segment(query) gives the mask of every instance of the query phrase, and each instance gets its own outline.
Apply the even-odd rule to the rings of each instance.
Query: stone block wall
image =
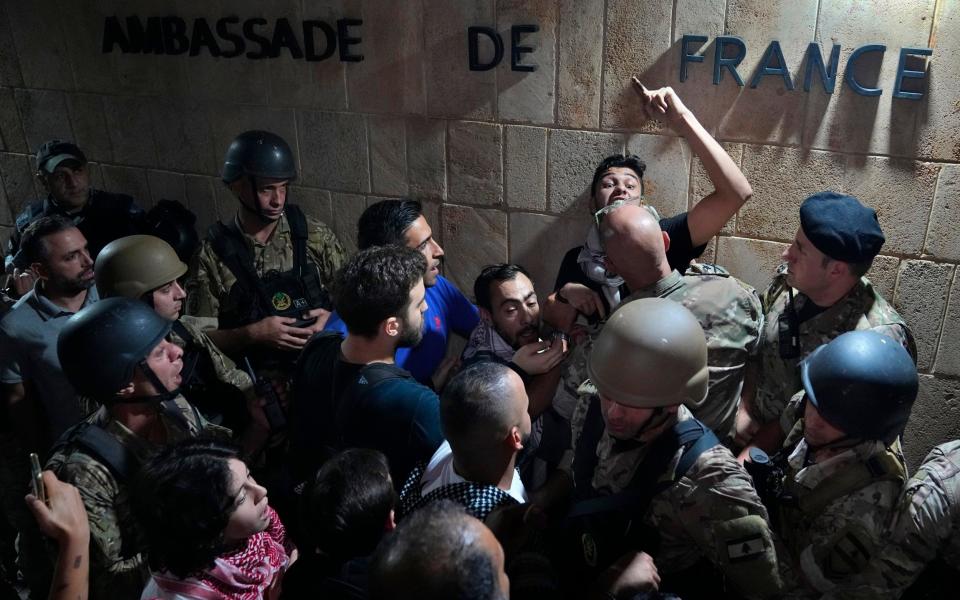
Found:
[[[236,209],[217,177],[221,155],[234,134],[253,127],[274,130],[292,143],[302,170],[291,197],[334,228],[348,247],[355,247],[355,221],[365,207],[381,198],[411,196],[424,201],[431,224],[447,252],[446,274],[466,291],[482,264],[511,259],[529,267],[543,296],[550,291],[562,252],[580,242],[588,222],[587,188],[595,163],[612,152],[640,153],[648,163],[648,199],[665,215],[690,208],[712,189],[689,145],[659,124],[639,121],[628,77],[635,74],[650,87],[671,85],[741,166],[754,188],[754,196],[709,248],[708,256],[755,286],[763,287],[798,225],[797,206],[808,194],[828,188],[853,193],[877,209],[888,240],[870,275],[904,315],[917,335],[923,384],[906,448],[914,465],[934,443],[960,436],[957,408],[960,385],[960,293],[955,267],[960,261],[960,110],[956,107],[960,91],[960,2],[949,0],[239,0],[207,2],[176,0],[36,0],[0,3],[0,236],[4,238],[23,203],[40,195],[31,154],[48,137],[72,138],[89,154],[94,185],[135,195],[147,207],[162,198],[180,199],[198,214],[202,228]],[[362,40],[350,50],[364,56],[361,62],[295,60],[285,48],[273,59],[215,58],[203,47],[196,56],[101,52],[105,17],[158,17],[205,18],[212,27],[220,17],[288,19],[298,33],[303,20],[363,19],[351,32]],[[900,47],[932,47],[933,57],[909,65],[926,72],[921,101],[892,98]],[[468,71],[467,26],[493,27],[504,40],[504,62],[488,71]],[[810,92],[803,91],[804,51],[815,41],[826,58],[833,43],[840,44],[840,72],[832,96],[816,80]],[[747,85],[739,88],[727,71],[718,86],[711,83],[716,36],[739,36],[748,50],[739,70]],[[788,92],[779,76],[765,77],[754,90],[748,86],[767,44],[778,39],[797,88]],[[843,82],[846,60],[857,46],[885,43],[887,53],[865,55],[857,71],[862,81],[884,88],[881,96],[860,96]],[[510,26],[533,23],[540,28],[520,41],[533,49],[522,62],[538,65],[534,73],[510,70]],[[679,82],[681,39],[687,33],[707,36],[704,62],[689,65],[689,79]],[[479,58],[489,60],[493,46],[481,37]]]

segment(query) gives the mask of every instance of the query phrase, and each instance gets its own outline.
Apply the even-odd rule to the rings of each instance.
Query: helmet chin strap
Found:
[[[150,369],[145,360],[141,360],[138,365],[146,378],[153,386],[160,393],[146,396],[139,396],[127,398],[115,398],[111,399],[111,404],[161,403],[170,400],[180,395],[180,386],[172,390],[168,390],[155,373]]]
[[[238,200],[242,208],[254,216],[265,225],[277,221],[277,219],[266,216],[257,201],[255,208],[250,206],[242,199],[242,195],[238,196]],[[247,175],[248,180],[252,194],[256,197],[257,193],[256,177],[252,175]]]
[[[668,422],[673,413],[666,411],[664,407],[658,407],[653,409],[653,412],[644,424],[638,431],[635,437],[637,439],[641,439],[648,433],[656,431]]]

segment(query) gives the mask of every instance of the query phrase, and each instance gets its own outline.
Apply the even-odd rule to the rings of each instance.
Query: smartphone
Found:
[[[33,495],[46,505],[47,500],[45,488],[42,477],[42,470],[40,464],[38,455],[35,453],[30,453],[31,473],[31,479]]]

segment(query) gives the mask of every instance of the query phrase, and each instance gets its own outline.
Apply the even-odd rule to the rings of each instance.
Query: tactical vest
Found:
[[[190,404],[198,409],[209,422],[227,427],[234,431],[243,431],[249,422],[249,414],[246,407],[246,400],[242,392],[233,386],[223,382],[218,378],[212,361],[207,350],[197,342],[193,334],[178,320],[173,322],[172,331],[186,343],[183,349],[180,392]]]
[[[213,250],[221,262],[233,273],[237,280],[228,293],[238,309],[236,318],[219,322],[222,328],[234,328],[256,322],[270,316],[299,318],[305,313],[316,308],[332,309],[332,303],[320,280],[318,267],[308,259],[306,249],[308,234],[306,218],[297,205],[288,204],[284,212],[290,227],[293,246],[293,267],[287,272],[268,271],[261,276],[256,273],[254,256],[243,235],[236,227],[217,222],[209,227],[208,236]]]
[[[570,510],[565,521],[567,544],[579,550],[579,561],[569,567],[577,570],[591,582],[598,574],[628,551],[645,550],[653,554],[658,544],[656,533],[643,526],[643,518],[653,498],[679,481],[702,454],[720,443],[715,434],[694,418],[679,421],[656,438],[625,490],[615,494],[600,497],[593,488],[592,480],[598,461],[597,448],[605,429],[598,397],[594,396],[590,401],[583,428],[576,446],[573,463],[573,474],[578,500]],[[683,451],[672,477],[668,477],[668,465],[682,447]]]

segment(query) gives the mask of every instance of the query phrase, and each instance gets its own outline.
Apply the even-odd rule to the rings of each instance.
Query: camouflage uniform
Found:
[[[906,485],[888,536],[884,541],[883,549],[871,562],[867,570],[848,585],[841,586],[826,597],[833,598],[899,598],[929,564],[939,557],[953,570],[960,570],[960,439],[936,447],[929,453],[918,471]]]
[[[784,580],[792,590],[788,597],[816,597],[861,572],[880,546],[883,534],[894,512],[906,475],[906,467],[898,441],[887,448],[882,441],[867,441],[843,450],[819,463],[807,464],[809,447],[803,437],[803,420],[799,419],[788,436],[783,448],[791,449],[787,461],[783,486],[785,496],[792,499],[771,507],[779,539],[784,547],[781,553]],[[792,397],[788,410],[799,415],[802,392]]]
[[[56,448],[47,465],[60,479],[77,487],[88,515],[91,536],[90,577],[90,598],[138,598],[149,576],[149,572],[143,556],[138,551],[135,527],[130,513],[125,482],[119,480],[114,471],[76,442],[72,441]],[[161,410],[160,417],[167,434],[166,444],[203,436],[229,440],[230,430],[206,422],[181,395],[173,400],[177,412]],[[156,445],[138,436],[111,416],[104,406],[85,421],[99,426],[124,446],[132,458],[139,462],[157,449]]]
[[[751,479],[726,447],[715,445],[699,456],[691,468],[674,484],[654,496],[643,518],[644,524],[655,529],[660,537],[659,551],[654,556],[659,571],[666,574],[680,572],[693,566],[702,559],[707,560],[746,597],[764,597],[775,593],[781,588],[767,511],[754,490]],[[622,450],[613,437],[604,433],[597,447],[598,460],[592,481],[593,489],[602,495],[619,493],[630,483],[647,453],[649,443]],[[579,440],[584,428],[591,396],[584,394],[575,409],[572,420],[574,447]],[[669,427],[678,420],[693,419],[692,413],[681,405],[676,416],[664,426]],[[675,469],[682,453],[682,448],[668,464],[668,469]],[[572,453],[568,455],[562,467],[568,470],[572,467]],[[672,471],[659,479],[672,478]]]
[[[917,354],[913,337],[907,325],[893,307],[874,288],[868,279],[863,277],[843,299],[815,316],[799,324],[800,357],[782,358],[780,352],[780,319],[788,311],[789,295],[786,280],[786,265],[782,265],[763,297],[763,305],[766,312],[764,327],[758,354],[758,372],[756,390],[750,409],[751,416],[761,423],[777,420],[792,396],[802,388],[798,366],[801,360],[818,347],[848,331],[871,329],[897,340],[916,359]],[[798,313],[809,299],[801,293],[794,291],[794,301]]]
[[[748,361],[757,348],[763,320],[763,312],[759,297],[751,287],[722,272],[701,273],[694,266],[683,276],[676,270],[650,288],[633,292],[621,305],[642,298],[656,297],[669,299],[680,303],[694,314],[704,331],[707,341],[710,378],[708,396],[696,406],[688,406],[695,417],[714,431],[722,441],[731,435],[734,427]]]
[[[186,285],[188,294],[187,315],[218,318],[220,323],[236,323],[244,320],[234,300],[230,298],[230,290],[237,281],[235,274],[223,264],[215,252],[209,239],[205,239],[191,264]],[[255,257],[254,264],[257,275],[261,277],[271,271],[284,272],[293,268],[294,248],[289,224],[285,215],[280,218],[275,231],[265,244],[258,243],[250,234],[242,233]],[[319,267],[321,283],[328,288],[335,273],[347,258],[345,251],[333,232],[320,221],[307,216],[308,237],[307,242],[307,259]],[[242,232],[239,221],[235,216],[232,226]]]
[[[205,332],[217,328],[217,320],[212,318],[184,316],[178,320],[193,337],[193,344],[208,356],[213,366],[216,377],[221,382],[234,387],[241,392],[248,394],[253,393],[253,382],[247,373],[237,368],[236,364],[216,346]],[[183,339],[173,331],[169,340],[183,348],[187,347],[187,341]]]

